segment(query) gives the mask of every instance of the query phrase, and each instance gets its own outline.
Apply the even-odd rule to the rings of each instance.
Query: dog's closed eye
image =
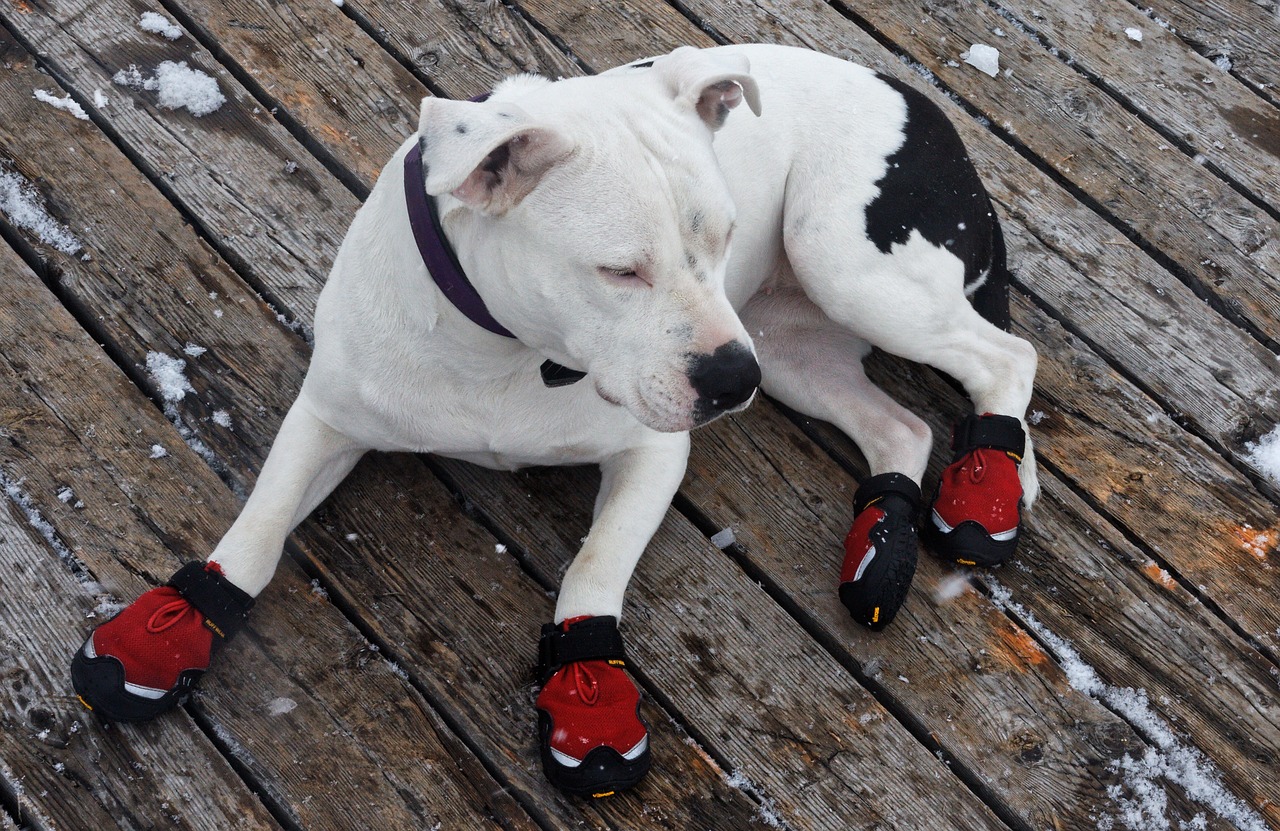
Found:
[[[625,283],[641,283],[651,286],[652,282],[638,269],[631,267],[622,267],[602,266],[598,268],[598,272],[612,280]]]

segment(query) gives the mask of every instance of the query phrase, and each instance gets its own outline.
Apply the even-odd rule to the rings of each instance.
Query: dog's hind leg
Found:
[[[856,620],[876,630],[889,624],[904,600],[916,565],[918,541],[915,521],[921,506],[920,482],[930,456],[932,441],[930,427],[869,381],[861,365],[870,350],[869,343],[827,317],[798,287],[788,286],[756,294],[740,312],[745,327],[754,339],[765,392],[794,409],[835,424],[858,444],[868,461],[871,475],[861,483],[854,498],[855,519],[845,541],[845,555],[840,577],[840,597]]]
[[[544,625],[539,649],[541,690],[537,699],[542,760],[547,779],[568,793],[600,796],[635,784],[646,774],[650,764],[647,729],[638,714],[639,693],[624,669],[625,657],[618,627],[625,589],[639,558],[667,512],[687,465],[689,434],[652,434],[648,444],[619,453],[601,463],[602,481],[590,533],[564,576],[553,623]]]
[[[112,619],[95,630],[72,660],[72,679],[83,703],[109,720],[146,720],[178,704],[207,668],[213,652],[242,627],[256,595],[267,585],[277,566],[287,534],[345,477],[364,450],[317,418],[301,397],[289,411],[248,503],[206,563],[191,563],[179,570],[165,586],[148,591]]]
[[[1025,422],[1038,360],[1033,346],[984,319],[963,295],[962,266],[957,258],[914,233],[906,243],[894,246],[892,254],[864,256],[856,266],[842,262],[814,240],[789,239],[793,267],[806,292],[826,314],[876,346],[898,356],[935,367],[960,382],[975,405],[975,413],[961,420],[953,433],[953,462],[943,473],[927,527],[933,550],[946,559],[969,565],[997,565],[1013,553],[1019,531],[1021,507],[1031,507],[1038,495],[1035,459]]]

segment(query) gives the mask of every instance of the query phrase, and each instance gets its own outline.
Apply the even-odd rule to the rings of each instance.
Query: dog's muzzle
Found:
[[[761,382],[761,373],[759,365],[752,351],[742,342],[733,341],[720,345],[713,353],[691,357],[688,373],[689,383],[698,395],[694,408],[695,423],[703,424],[748,402]]]

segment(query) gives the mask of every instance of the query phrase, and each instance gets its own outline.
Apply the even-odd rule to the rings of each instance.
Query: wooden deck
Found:
[[[62,252],[0,209],[0,569],[0,829],[750,829],[1280,829],[1280,485],[1251,463],[1246,445],[1280,424],[1280,16],[1275,0],[914,0],[628,0],[29,0],[0,0],[0,175],[32,182],[42,207],[79,241]],[[101,615],[209,551],[235,514],[304,375],[313,303],[350,218],[388,155],[414,127],[421,96],[470,97],[515,70],[570,77],[675,47],[759,40],[807,46],[874,66],[931,94],[957,123],[1004,219],[1016,279],[1014,326],[1042,355],[1034,408],[1044,491],[1018,559],[995,572],[959,573],[925,556],[904,613],[878,636],[850,623],[833,589],[862,458],[844,437],[766,401],[697,433],[687,481],[633,581],[625,626],[655,743],[654,773],[634,792],[590,803],[561,796],[542,779],[535,748],[530,669],[558,580],[586,529],[596,474],[583,468],[500,474],[434,458],[372,455],[299,531],[251,623],[184,708],[147,726],[102,725],[71,694],[67,658]],[[112,83],[132,63],[146,74],[168,59],[214,75],[228,103],[204,118],[158,107],[155,94]],[[944,437],[963,400],[934,373],[877,356],[872,374]],[[149,352],[183,358],[192,390],[167,402],[146,367]],[[971,42],[997,46],[1005,72],[992,79],[959,60]],[[137,26],[147,9],[176,20],[187,34],[171,42]],[[36,89],[80,103],[84,121],[32,97]],[[708,538],[728,526],[738,542],[722,552]]]

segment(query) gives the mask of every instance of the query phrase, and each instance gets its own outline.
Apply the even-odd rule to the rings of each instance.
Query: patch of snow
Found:
[[[310,580],[311,590],[311,594],[322,599],[328,599],[329,596],[327,592],[321,584],[318,578]]]
[[[206,353],[208,350],[204,347],[199,346],[193,343],[188,342],[184,347],[183,352],[190,357],[198,357]]]
[[[169,455],[167,450],[161,444],[153,444],[150,449],[150,454],[149,458],[156,459],[167,457]]]
[[[42,89],[33,89],[33,98],[56,108],[69,113],[79,120],[88,120],[88,116],[81,106],[68,94],[60,98],[54,94]]]
[[[146,11],[141,14],[138,24],[139,29],[159,35],[171,41],[181,38],[184,30],[164,16],[152,11]]]
[[[157,66],[153,77],[145,77],[135,64],[114,74],[113,80],[116,84],[137,90],[150,90],[158,92],[158,103],[162,108],[171,109],[185,108],[196,117],[207,115],[219,109],[226,101],[215,79],[201,71],[190,68],[185,62],[164,61]]]
[[[69,503],[74,497],[74,492],[72,488],[68,486],[64,486],[58,490],[56,495],[59,500],[65,504]]]
[[[1280,484],[1280,425],[1259,439],[1246,445],[1247,454],[1244,459],[1279,486]]]
[[[0,169],[0,209],[12,224],[34,234],[43,242],[66,254],[76,254],[83,246],[70,230],[55,220],[47,211],[34,187],[21,175]]]
[[[298,704],[292,699],[285,697],[278,697],[269,702],[267,706],[267,713],[271,716],[279,716],[290,712],[297,708]]]
[[[24,514],[29,524],[46,542],[54,551],[86,593],[98,600],[97,613],[111,616],[123,609],[125,604],[118,603],[101,584],[95,580],[85,565],[60,538],[52,525],[46,520],[27,494],[21,489],[22,481],[13,482],[0,470],[0,486]]]
[[[1071,643],[1050,630],[1031,613],[1013,600],[1010,590],[991,579],[991,599],[1002,609],[1015,615],[1029,631],[1054,652],[1071,686],[1118,713],[1151,744],[1139,760],[1127,754],[1111,766],[1112,771],[1122,774],[1124,785],[1113,785],[1107,791],[1120,807],[1120,820],[1133,831],[1172,827],[1164,813],[1166,796],[1155,780],[1164,779],[1179,785],[1188,797],[1244,831],[1266,831],[1267,825],[1254,809],[1231,793],[1223,784],[1221,775],[1214,763],[1197,748],[1183,742],[1164,719],[1152,708],[1146,691],[1139,688],[1112,686],[1104,682],[1093,667],[1086,663]],[[1126,788],[1131,796],[1123,795]]]
[[[502,543],[496,543],[494,549],[495,547],[495,553],[500,554],[505,554],[508,550],[507,546]]]
[[[1215,65],[1220,70],[1224,72],[1229,72],[1233,67],[1233,63],[1228,55],[1223,54],[1217,56],[1214,60]]]
[[[230,429],[232,425],[232,419],[226,410],[220,409],[214,412],[211,417],[212,421],[222,427]]]
[[[207,115],[219,109],[226,101],[215,79],[199,70],[192,69],[184,62],[164,61],[157,67],[155,79],[158,86],[160,107],[171,109],[185,108],[196,117]]]
[[[183,399],[187,392],[195,393],[184,373],[186,362],[164,353],[151,351],[147,353],[146,364],[148,373],[157,386],[165,404],[173,404]]]
[[[1129,27],[1124,30],[1127,37],[1136,42],[1141,42],[1144,36],[1142,30],[1136,27]]]
[[[711,543],[716,547],[722,550],[734,544],[735,540],[735,536],[732,528],[727,527],[709,537]]]
[[[331,0],[335,6],[340,8],[344,6],[346,0]]]
[[[387,660],[387,668],[395,675],[403,681],[408,682],[410,680],[407,671],[396,662]]]
[[[1046,413],[1040,410],[1035,410],[1028,415],[1026,419],[1029,424],[1033,425],[1039,425],[1046,417]]]
[[[961,55],[961,60],[992,77],[996,77],[999,71],[999,51],[995,48],[985,44],[972,44],[968,52]]]
[[[772,828],[784,828],[783,821],[776,808],[774,800],[765,797],[759,788],[739,770],[725,777],[726,784],[750,796],[760,803],[757,811],[760,821],[765,825]]]
[[[109,106],[109,100],[105,94],[103,93],[101,89],[95,88],[93,95],[95,107],[102,108]]]
[[[355,533],[347,533],[345,539],[349,542],[356,542],[359,538],[359,534]]]

